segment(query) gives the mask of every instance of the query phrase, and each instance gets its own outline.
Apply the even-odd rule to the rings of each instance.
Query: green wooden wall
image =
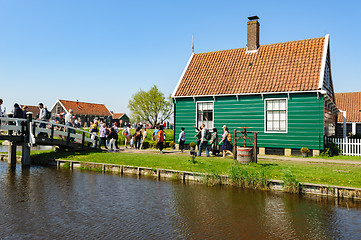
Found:
[[[181,127],[185,127],[186,137],[186,143],[196,140],[195,135],[194,125],[196,125],[196,101],[214,101],[214,126],[222,134],[222,126],[227,125],[230,131],[238,127],[252,127],[252,131],[258,131],[258,147],[288,148],[298,148],[307,147],[310,149],[323,149],[324,142],[324,124],[323,119],[324,107],[322,94],[318,97],[316,93],[298,93],[289,95],[285,94],[268,94],[263,96],[259,95],[247,95],[239,96],[238,101],[235,96],[211,98],[207,97],[189,98],[177,98],[174,105],[175,107],[175,142],[177,142]],[[288,133],[264,133],[264,100],[270,98],[288,98]]]

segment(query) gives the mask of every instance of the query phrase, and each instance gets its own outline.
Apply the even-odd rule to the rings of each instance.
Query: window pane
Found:
[[[285,131],[286,129],[286,121],[280,121],[280,130],[281,130]]]
[[[272,130],[272,121],[267,121],[267,129],[268,131]]]
[[[282,110],[286,110],[286,100],[281,100],[280,103],[280,108],[278,109]]]
[[[273,114],[273,120],[278,121],[279,119],[279,111],[274,111]]]
[[[280,130],[279,127],[279,121],[273,121],[273,130],[277,131]]]
[[[279,101],[278,100],[274,100],[273,103],[273,110],[279,110]]]
[[[267,112],[267,121],[273,120],[273,116],[272,112]]]
[[[272,106],[272,101],[267,101],[267,110],[272,110],[273,109]]]
[[[286,112],[281,112],[280,115],[280,120],[284,120],[285,122],[286,118]]]

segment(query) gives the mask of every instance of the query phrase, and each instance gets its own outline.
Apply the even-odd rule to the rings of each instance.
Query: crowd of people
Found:
[[[231,142],[232,140],[232,136],[229,132],[228,128],[225,124],[223,127],[223,132],[221,136],[221,140],[219,142],[219,136],[217,128],[213,128],[211,133],[205,126],[205,124],[202,124],[199,129],[195,126],[196,131],[196,135],[193,137],[196,137],[197,141],[198,152],[198,156],[201,156],[203,148],[206,153],[206,157],[210,157],[210,150],[213,155],[218,155],[221,151],[223,154],[224,159],[227,153],[233,155]],[[184,144],[186,140],[184,129],[186,128],[182,127],[178,138],[179,148],[183,153],[184,149]]]
[[[223,152],[223,159],[228,154],[232,154],[232,137],[226,125],[223,126],[223,132],[220,137],[217,128],[213,128],[211,133],[203,124],[198,128],[195,126],[198,151],[198,156],[201,156],[203,150],[205,149],[206,157],[210,157],[210,151],[213,155],[217,155]],[[96,135],[99,135],[99,148],[103,147],[109,151],[117,151],[119,148],[118,143],[119,135],[118,135],[121,130],[116,122],[112,124],[108,121],[95,119],[90,124],[91,139],[95,139]],[[147,138],[147,131],[151,126],[147,124],[138,123],[134,124],[124,122],[126,123],[121,133],[125,138],[125,148],[141,149],[144,142]],[[53,121],[59,124],[75,128],[80,128],[82,125],[81,119],[77,119],[73,114],[73,110],[69,109],[68,113],[60,113]],[[152,137],[154,141],[157,141],[157,145],[160,150],[160,153],[163,153],[165,137],[164,129],[169,127],[169,122],[166,122],[157,126],[154,131]],[[39,113],[36,117],[38,120],[42,121],[39,125],[40,128],[46,128],[46,121],[49,121],[51,114],[42,103],[38,103]],[[15,102],[12,117],[17,118],[22,118],[26,119],[28,107],[25,105],[21,107]],[[178,138],[179,149],[182,153],[186,147],[184,145],[186,140],[185,129],[183,126]],[[59,126],[57,130],[74,133],[73,128],[61,127]],[[2,110],[1,106],[4,100],[0,99],[0,116],[6,116]],[[131,127],[135,128],[134,134],[131,133]],[[70,141],[74,141],[74,139],[70,137]],[[17,125],[22,123],[16,121]],[[92,146],[95,147],[95,142]]]

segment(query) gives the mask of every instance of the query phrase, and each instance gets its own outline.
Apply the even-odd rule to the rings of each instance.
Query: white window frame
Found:
[[[267,133],[275,133],[284,134],[288,133],[288,98],[266,98],[268,99],[264,99],[264,132]],[[267,131],[267,101],[271,101],[274,100],[285,100],[286,102],[286,126],[285,131],[277,131],[271,130],[273,131]]]
[[[212,103],[213,107],[212,120],[213,118],[212,123],[212,127],[209,129],[207,130],[212,130],[214,127],[214,101],[196,101],[196,106],[195,121],[196,122],[195,125],[197,128],[200,128],[200,126],[198,126],[198,103]]]

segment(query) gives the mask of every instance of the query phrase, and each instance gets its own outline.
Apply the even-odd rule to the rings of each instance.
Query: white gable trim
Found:
[[[327,56],[329,45],[329,34],[326,34],[325,38],[323,54],[321,66],[319,82],[318,88],[321,89],[323,88],[324,81],[325,67]]]
[[[57,103],[58,103],[62,106],[66,113],[68,113],[67,109],[66,109],[59,99],[57,99],[50,111],[52,112]]]
[[[65,107],[59,99],[58,101],[61,106],[62,106],[66,113],[68,113],[68,109],[65,108]]]
[[[175,92],[176,93],[180,84],[180,83],[182,80],[185,74],[186,70],[187,70],[190,63],[194,55],[194,53],[192,53],[188,61],[186,66],[185,67],[183,72],[177,84],[175,89],[174,90],[172,94],[172,98],[176,97],[175,96]]]
[[[51,112],[53,110],[56,105],[56,104],[59,100],[58,97],[56,101],[50,110]]]

